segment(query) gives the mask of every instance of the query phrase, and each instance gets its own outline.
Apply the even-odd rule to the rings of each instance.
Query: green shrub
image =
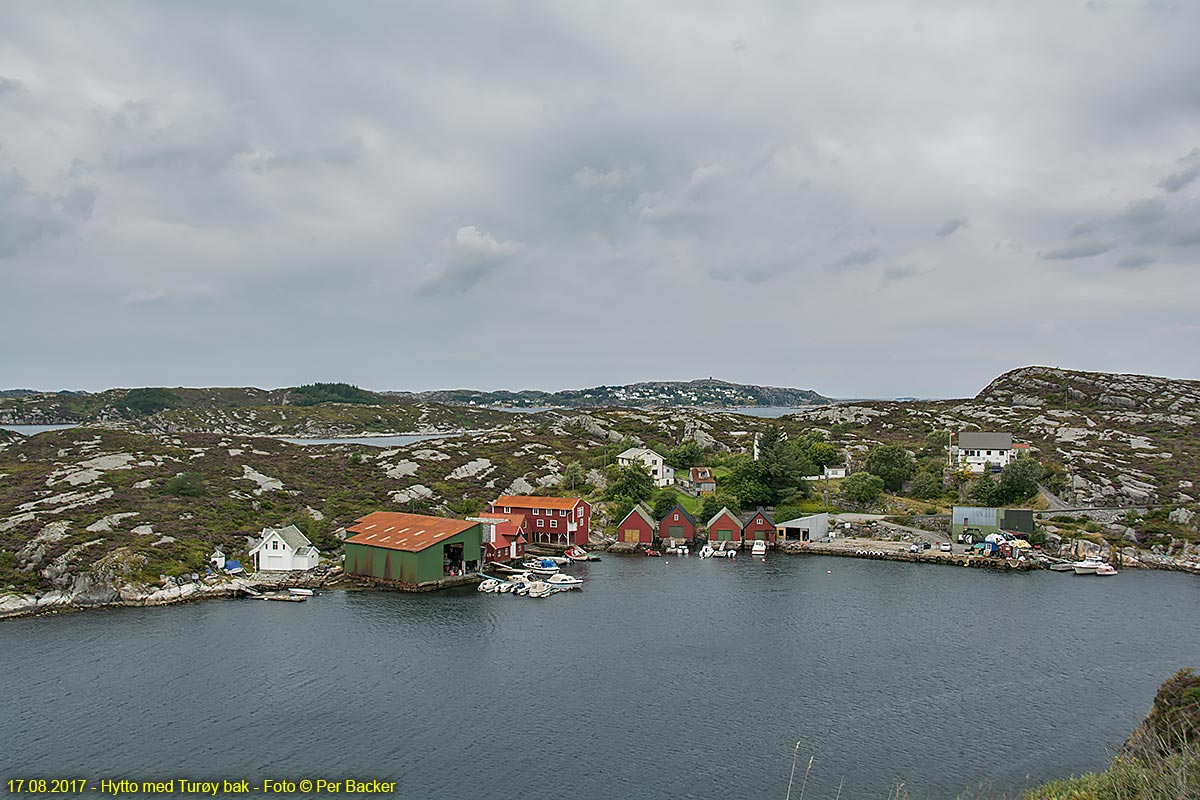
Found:
[[[164,493],[180,497],[201,497],[206,493],[206,487],[203,477],[200,473],[192,472],[183,472],[169,479],[164,486]]]
[[[147,416],[169,408],[178,407],[181,398],[165,388],[151,387],[133,389],[128,391],[122,401],[123,407],[140,415]]]

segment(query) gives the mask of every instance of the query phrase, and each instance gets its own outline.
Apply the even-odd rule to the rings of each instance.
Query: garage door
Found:
[[[641,535],[640,531],[636,529],[627,529],[623,531],[623,540],[626,542],[636,543],[640,541]]]
[[[269,571],[280,570],[285,570],[285,557],[282,555],[278,555],[268,554],[265,569]]]
[[[717,532],[717,541],[732,541],[733,537],[733,531],[728,529],[723,530],[719,529]]]
[[[759,530],[754,532],[754,540],[765,540],[766,536],[766,532]]]
[[[684,530],[684,526],[680,525],[673,525],[668,527],[669,538],[681,539],[685,538]]]

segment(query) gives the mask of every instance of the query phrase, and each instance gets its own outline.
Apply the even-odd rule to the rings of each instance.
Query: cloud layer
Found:
[[[698,12],[691,3],[583,3],[509,6],[360,4],[353,15],[322,4],[15,4],[0,10],[0,304],[12,345],[0,351],[2,384],[51,388],[147,384],[286,384],[326,378],[397,389],[461,386],[559,388],[646,379],[708,377],[815,388],[831,395],[960,395],[974,393],[999,371],[1031,363],[1197,377],[1200,240],[1200,64],[1200,7],[1181,3],[1052,4],[1021,12],[955,2],[864,4],[753,4]]]

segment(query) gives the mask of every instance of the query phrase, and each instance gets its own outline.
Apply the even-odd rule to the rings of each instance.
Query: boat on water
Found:
[[[309,598],[299,595],[293,595],[289,593],[277,593],[273,594],[267,594],[261,595],[257,598],[272,601],[295,602],[304,602]]]
[[[1088,557],[1083,560],[1073,563],[1072,567],[1076,575],[1096,574],[1097,570],[1102,566],[1107,566],[1106,562],[1096,557]]]
[[[656,550],[651,549],[647,549],[644,553],[645,556],[650,557],[661,557],[662,553]]]
[[[699,558],[703,559],[711,557],[717,552],[708,544],[706,543],[699,552]]]
[[[584,581],[577,577],[560,573],[547,577],[545,582],[557,590],[581,589],[583,585]]]
[[[526,592],[529,597],[538,598],[547,597],[555,591],[554,587],[544,581],[538,580],[529,584]]]
[[[1101,576],[1112,576],[1118,574],[1118,571],[1110,565],[1106,564],[1098,567],[1095,574]]]
[[[314,595],[313,590],[305,588],[290,588],[288,591],[290,595],[301,597],[310,597]]]
[[[559,565],[549,558],[541,558],[527,561],[522,564],[523,569],[538,575],[551,575],[560,571]]]
[[[599,558],[588,553],[580,547],[576,545],[572,545],[564,552],[564,556],[572,562],[580,562],[599,561]]]
[[[1062,563],[1054,564],[1049,568],[1053,571],[1060,572],[1073,572],[1074,567],[1073,563]]]
[[[766,541],[761,539],[755,539],[752,548],[752,556],[765,556],[766,552]]]
[[[676,546],[671,546],[666,548],[665,553],[672,555],[688,555],[690,551],[686,545],[680,545]]]
[[[499,591],[502,581],[493,578],[489,578],[482,581],[477,587],[477,591],[485,593],[494,593]]]

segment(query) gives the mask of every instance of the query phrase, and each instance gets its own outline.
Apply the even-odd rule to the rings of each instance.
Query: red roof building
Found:
[[[528,520],[523,514],[500,515],[496,514],[485,514],[475,518],[483,524],[483,540],[485,556],[485,562],[501,562],[523,558],[525,554],[525,546],[528,541]]]
[[[586,545],[589,540],[591,505],[579,498],[520,495],[516,496],[506,495],[499,497],[489,505],[488,513],[506,515],[517,514],[526,516],[528,542],[558,546]]]
[[[685,485],[700,494],[710,494],[716,492],[716,482],[711,469],[704,467],[691,467]]]

